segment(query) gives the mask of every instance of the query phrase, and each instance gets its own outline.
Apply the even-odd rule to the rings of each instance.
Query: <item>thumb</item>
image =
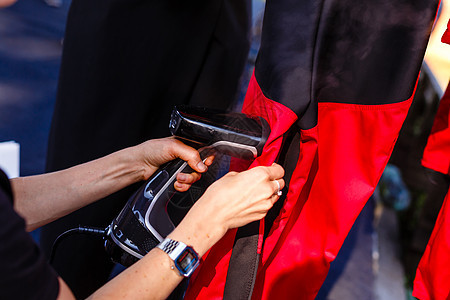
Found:
[[[198,151],[195,149],[191,147],[186,145],[180,141],[176,140],[174,140],[176,144],[175,143],[174,150],[174,155],[179,158],[187,162],[190,167],[196,171],[201,173],[206,171],[207,167],[203,161],[202,161]]]

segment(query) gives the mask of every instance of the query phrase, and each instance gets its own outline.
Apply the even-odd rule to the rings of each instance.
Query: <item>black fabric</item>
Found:
[[[259,262],[260,256],[257,252],[259,226],[260,222],[256,221],[248,224],[238,229],[233,247],[233,251],[230,260],[224,291],[223,299],[227,300],[242,299],[251,299],[252,294]]]
[[[411,97],[417,77],[417,72],[422,62],[416,57],[423,57],[428,41],[422,37],[429,36],[439,1],[407,0],[390,1],[386,0],[368,1],[340,1],[334,0],[325,2],[321,18],[323,21],[317,34],[321,37],[318,41],[315,63],[318,64],[315,83],[316,96],[319,102],[332,102],[366,104],[386,104],[404,101]]]
[[[285,170],[285,174],[283,178],[285,182],[285,186],[282,191],[283,193],[279,200],[278,200],[268,212],[264,220],[265,223],[264,228],[264,239],[268,236],[276,218],[279,214],[284,204],[289,188],[290,183],[292,175],[297,165],[297,162],[299,158],[301,148],[301,144],[300,131],[297,126],[293,126],[284,134],[283,139],[283,144],[280,152],[276,162],[282,166]]]
[[[318,102],[332,102],[346,104],[377,105],[396,103],[409,99],[412,95],[421,61],[418,57],[423,57],[428,42],[423,37],[429,35],[436,10],[439,1],[407,0],[394,1],[390,0],[361,1],[341,0],[318,0],[308,1],[281,0],[266,2],[260,50],[256,62],[255,77],[265,97],[283,104],[296,113],[299,118],[297,132],[317,126]],[[252,274],[252,255],[256,254],[256,245],[249,242],[256,236],[257,228],[245,235],[246,228],[238,230],[228,270],[224,296],[232,295],[236,299],[245,299],[249,297],[245,285],[256,273]],[[279,161],[286,169],[286,182],[288,186],[300,152],[300,133],[283,144]],[[265,236],[267,236],[283,202],[283,197],[265,218]],[[241,258],[246,256],[247,260]]]
[[[319,23],[322,1],[307,1],[285,0],[283,1],[267,1],[264,17],[260,48],[255,67],[255,76],[264,95],[271,100],[278,101],[297,113],[299,117],[304,116],[306,111],[311,106],[313,80],[312,71],[314,67],[313,62],[317,31],[317,27]],[[317,123],[314,117],[309,124],[304,127],[312,127]]]
[[[47,171],[54,171],[88,161],[146,140],[169,135],[168,124],[172,107],[177,104],[189,104],[224,109],[231,107],[236,96],[241,74],[244,68],[249,48],[250,0],[204,0],[192,2],[169,0],[73,0],[68,15],[56,103],[49,139],[47,166]],[[77,298],[87,297],[107,280],[112,267],[110,259],[105,255],[102,240],[74,236],[64,241],[57,250],[53,266],[73,290]],[[54,239],[65,230],[81,225],[106,227],[118,213],[137,186],[115,194],[44,227],[41,234],[41,246],[48,255]]]
[[[0,278],[0,299],[25,299],[30,300],[34,299],[39,300],[56,299],[59,292],[59,284],[57,274],[46,261],[44,256],[29,234],[25,230],[25,221],[14,210],[12,204],[11,189],[5,174],[0,169]]]
[[[7,195],[11,202],[12,204],[13,199],[13,195],[11,186],[9,182],[9,180],[6,174],[0,169],[0,189]]]
[[[403,101],[411,97],[416,79],[416,72],[421,62],[414,58],[423,56],[427,43],[422,37],[430,32],[437,6],[439,1],[407,0],[391,1],[387,0],[367,1],[335,0],[305,1],[283,0],[283,1],[267,1],[262,33],[261,48],[257,59],[255,75],[266,97],[284,104],[298,114],[302,129],[312,128],[317,123],[315,106],[317,102],[329,102],[363,104],[385,104]]]
[[[230,260],[224,292],[224,299],[251,299],[252,294],[257,272],[260,256],[257,252],[259,233],[259,227],[260,221],[249,224],[238,229],[236,235]],[[286,198],[286,193],[289,189],[290,180],[299,156],[300,146],[300,136],[299,129],[294,125],[283,137],[283,145],[287,145],[280,153],[277,159],[277,163],[281,164],[285,170],[285,187],[283,190],[283,194],[280,198],[269,211],[264,219],[264,239],[268,236],[275,220],[279,213],[283,205]]]

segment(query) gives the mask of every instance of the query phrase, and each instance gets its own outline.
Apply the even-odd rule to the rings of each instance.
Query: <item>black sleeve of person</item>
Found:
[[[57,274],[50,266],[31,237],[25,230],[25,221],[13,210],[11,188],[5,175],[0,169],[0,278],[0,288],[1,294],[0,298],[5,299],[25,299],[29,300],[34,299],[38,300],[56,299],[59,292],[59,286]]]
[[[362,1],[340,0],[307,1],[285,0],[281,1],[268,1],[266,5],[260,48],[255,69],[255,76],[265,96],[286,106],[298,114],[300,127],[306,129],[314,127],[317,123],[316,102],[331,102],[370,105],[386,104],[404,101],[411,97],[427,44],[425,37],[429,34],[439,1],[433,0]]]

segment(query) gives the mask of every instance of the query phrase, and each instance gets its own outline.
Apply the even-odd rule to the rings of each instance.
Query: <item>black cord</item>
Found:
[[[73,228],[66,231],[58,236],[54,242],[51,251],[49,259],[49,263],[51,264],[53,262],[56,250],[59,245],[63,239],[69,236],[76,234],[86,234],[98,236],[103,237],[105,237],[106,231],[106,229],[97,228],[91,227],[83,227],[79,226],[78,228]]]

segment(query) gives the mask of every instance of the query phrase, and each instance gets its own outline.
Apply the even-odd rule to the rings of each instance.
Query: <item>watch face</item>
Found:
[[[178,256],[175,262],[175,264],[178,269],[183,275],[188,276],[194,271],[197,266],[199,262],[199,260],[197,255],[193,250],[193,249],[189,247],[186,247],[182,253]]]

